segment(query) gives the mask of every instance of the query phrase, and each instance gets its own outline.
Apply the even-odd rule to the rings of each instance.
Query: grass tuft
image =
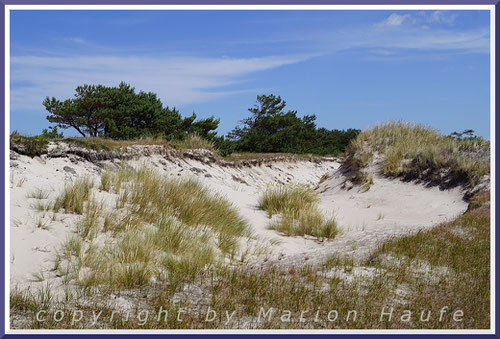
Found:
[[[94,184],[93,180],[89,177],[78,178],[73,184],[66,185],[63,193],[55,200],[53,208],[54,212],[58,212],[60,208],[64,208],[66,213],[82,214],[84,209],[84,203],[88,200],[90,196],[90,192]]]
[[[276,213],[281,213],[285,210],[290,210],[297,211],[311,206],[319,201],[319,198],[314,190],[305,185],[299,184],[290,184],[286,185],[282,184],[272,184],[267,186],[265,191],[260,197],[258,203],[260,208],[267,211],[270,218]]]
[[[27,198],[40,199],[38,200],[46,199],[49,197],[49,193],[41,189],[38,188],[28,194],[27,197]]]
[[[217,150],[216,149],[215,144],[211,141],[205,139],[199,135],[195,133],[191,134],[188,134],[184,139],[180,140],[173,140],[168,144],[171,146],[178,149],[205,149],[213,151]]]
[[[259,207],[267,212],[270,218],[275,214],[281,214],[280,219],[270,225],[270,228],[282,232],[287,235],[311,235],[321,239],[325,239],[334,238],[338,232],[336,223],[333,218],[325,219],[318,207],[319,198],[314,190],[305,185],[295,184],[289,184],[287,185],[279,184],[268,185],[258,201]]]

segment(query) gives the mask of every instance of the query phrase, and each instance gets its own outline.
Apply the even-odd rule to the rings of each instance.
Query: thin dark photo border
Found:
[[[493,6],[497,14],[500,7],[500,0],[351,0],[259,0],[143,0],[7,0],[0,0],[1,14],[1,43],[2,49],[1,57],[3,66],[0,70],[3,80],[0,84],[1,92],[1,103],[4,112],[4,116],[0,123],[0,129],[2,136],[0,140],[0,150],[3,161],[1,169],[2,179],[0,185],[3,191],[1,209],[2,220],[5,220],[7,192],[8,187],[6,177],[8,170],[8,160],[6,152],[8,129],[5,118],[11,113],[7,111],[6,100],[7,89],[10,85],[5,75],[10,66],[6,62],[6,53],[5,36],[6,28],[5,15],[7,11],[6,6],[33,5],[136,5],[144,6],[151,5],[306,5],[346,5],[350,6],[363,5],[392,5],[396,6],[413,5],[486,5]],[[415,337],[423,335],[434,337],[440,337],[460,334],[485,337],[497,337],[495,326],[499,318],[496,314],[494,306],[498,305],[498,297],[495,292],[491,301],[493,312],[491,316],[492,324],[490,333],[484,332],[476,334],[464,334],[462,329],[450,335],[451,330],[428,330],[421,334],[410,333],[406,330],[367,330],[362,333],[352,330],[345,330],[353,334],[336,333],[332,330],[315,330],[315,334],[308,333],[303,330],[289,330],[285,332],[272,333],[276,330],[224,330],[220,332],[212,330],[197,330],[195,334],[192,330],[175,331],[167,330],[150,332],[143,330],[113,330],[107,331],[91,330],[91,334],[85,330],[62,330],[57,334],[57,338],[68,338],[76,334],[90,337],[96,335],[119,335],[120,338],[151,334],[168,336],[173,338],[200,335],[215,337],[222,335],[233,338],[245,336],[253,336],[266,337],[274,334],[283,335],[319,335],[359,337],[364,336],[375,336],[404,335],[408,337]],[[6,258],[5,248],[1,247],[0,254],[1,275],[0,284],[1,289],[0,298],[1,303],[0,312],[0,338],[6,336],[20,338],[30,336],[52,338],[57,330],[18,330],[24,333],[6,333],[6,327],[9,321],[6,317],[8,302],[5,291]],[[495,183],[496,171],[492,175],[492,216],[496,215],[496,196]],[[494,152],[491,158],[493,171],[497,153],[495,131],[491,129]],[[6,245],[6,229],[10,225],[5,221],[3,230],[0,235],[2,244]],[[497,115],[497,108],[493,105],[495,111],[491,113],[490,126],[494,126]],[[492,265],[493,269],[497,253],[497,248],[493,247]],[[496,44],[493,44],[494,52],[494,65],[497,59]],[[490,226],[492,230],[497,229],[494,217]],[[495,14],[495,37],[499,31]],[[493,103],[499,91],[495,85]],[[497,280],[491,289],[496,292]],[[499,238],[495,231],[495,244]],[[492,74],[496,77],[496,66]]]

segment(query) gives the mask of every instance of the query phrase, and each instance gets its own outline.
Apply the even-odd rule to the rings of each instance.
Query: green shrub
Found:
[[[41,136],[37,136],[29,137],[20,135],[16,130],[10,136],[10,149],[22,154],[32,157],[39,156],[47,152],[48,140],[47,138]]]

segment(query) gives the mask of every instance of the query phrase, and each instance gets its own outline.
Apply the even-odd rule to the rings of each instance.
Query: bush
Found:
[[[49,139],[60,139],[64,138],[63,133],[64,132],[59,132],[57,129],[57,127],[49,127],[49,129],[43,129],[42,132],[41,137]]]
[[[223,136],[219,137],[214,138],[214,144],[218,151],[221,156],[225,157],[230,155],[235,152],[237,146],[235,141],[231,140],[228,139]]]
[[[10,148],[18,153],[27,155],[31,157],[39,156],[47,152],[48,140],[46,137],[38,136],[29,137],[20,135],[16,130],[10,136]]]

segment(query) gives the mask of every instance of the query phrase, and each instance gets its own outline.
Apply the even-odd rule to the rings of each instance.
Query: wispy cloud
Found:
[[[418,52],[447,54],[480,53],[489,53],[490,45],[490,38],[489,27],[462,29],[451,27],[459,14],[446,11],[416,12],[409,14],[391,13],[383,20],[372,24],[370,28],[362,27],[340,32],[331,32],[320,36],[324,41],[324,48],[335,52],[344,51],[360,51],[366,54],[384,55],[388,57],[400,57],[402,53]],[[407,56],[419,57],[414,53]]]
[[[380,22],[375,24],[375,26],[383,27],[386,26],[399,26],[403,24],[403,22],[408,21],[411,15],[407,14],[402,15],[395,13],[390,14],[387,18]]]
[[[272,48],[283,42],[306,51],[319,51],[325,54],[360,52],[365,57],[371,54],[379,56],[384,55],[389,58],[396,57],[400,58],[402,53],[407,53],[406,57],[418,57],[422,55],[414,52],[434,53],[451,55],[469,53],[489,54],[490,44],[490,36],[488,23],[479,28],[458,28],[454,25],[460,13],[452,11],[413,11],[411,12],[389,12],[384,19],[377,22],[354,23],[349,26],[306,30],[299,32],[288,32],[257,40],[250,40],[232,41],[237,44],[261,43]]]
[[[450,25],[454,23],[459,13],[447,11],[441,11],[437,10],[439,11],[427,12],[420,12],[421,14],[427,22],[432,23],[442,23]]]
[[[284,55],[261,56],[262,51],[253,53],[254,57],[226,58],[212,58],[168,56],[159,56],[164,51],[156,51],[154,46],[100,46],[91,39],[83,39],[77,35],[65,38],[60,36],[56,39],[66,39],[66,45],[41,54],[40,48],[16,47],[17,54],[11,58],[11,110],[43,109],[41,103],[46,95],[60,98],[67,98],[73,95],[75,87],[84,83],[111,85],[116,85],[122,80],[130,83],[139,90],[156,92],[165,104],[176,106],[207,101],[250,89],[242,85],[254,73],[306,61],[318,55],[332,55],[346,53],[364,58],[389,59],[405,59],[433,53],[441,57],[460,53],[489,53],[490,39],[488,26],[481,28],[457,29],[454,25],[459,14],[448,11],[415,11],[398,13],[388,13],[384,20],[354,25],[348,28],[325,28],[320,31],[315,28],[308,31],[282,33],[258,39],[227,40],[220,43],[231,46],[223,51],[225,55],[236,49],[235,44],[261,44],[266,53],[271,54],[278,51]],[[131,49],[147,50],[150,55],[139,56]],[[94,54],[83,56],[81,51],[90,51]],[[305,53],[300,55],[292,54],[299,50]],[[194,55],[185,51],[177,52]]]
[[[77,37],[71,37],[69,38],[65,38],[65,40],[73,43],[80,44],[84,44],[86,43],[85,40]]]
[[[448,11],[444,11],[438,10],[436,11],[420,11],[418,12],[401,14],[397,13],[392,13],[386,18],[380,22],[375,23],[374,26],[379,27],[402,26],[403,24],[408,25],[417,25],[421,26],[434,25],[443,24],[450,25],[454,24],[455,20],[458,16],[458,12]]]
[[[138,90],[151,91],[157,93],[164,103],[172,106],[205,101],[235,93],[235,88],[228,90],[227,86],[246,81],[245,76],[255,72],[263,71],[304,61],[312,57],[311,55],[292,55],[290,56],[273,56],[254,58],[222,58],[164,57],[116,56],[59,57],[16,56],[11,58],[11,78],[16,80],[11,89],[11,110],[43,109],[41,103],[46,95],[64,99],[72,96],[76,86],[86,83],[93,84],[116,85],[122,80],[132,84]]]
[[[353,45],[361,47],[401,49],[410,50],[429,51],[427,52],[438,51],[481,53],[489,53],[489,30],[485,29],[462,31],[453,31],[441,29],[428,30],[421,28],[412,28],[410,29],[389,32],[387,31],[372,31],[365,39]]]

